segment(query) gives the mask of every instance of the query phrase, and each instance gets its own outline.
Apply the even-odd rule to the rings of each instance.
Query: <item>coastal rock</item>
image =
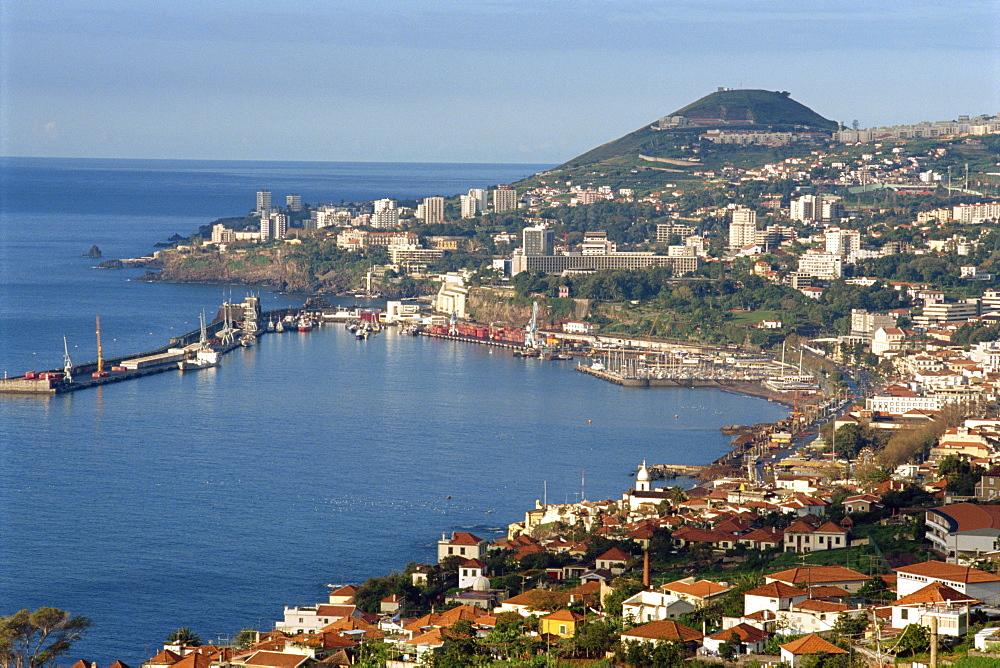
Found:
[[[88,252],[83,255],[83,257],[94,258],[98,258],[102,257],[102,252],[96,244],[92,245]]]
[[[100,262],[97,266],[97,268],[102,269],[121,269],[124,267],[124,263],[118,259],[111,259]]]

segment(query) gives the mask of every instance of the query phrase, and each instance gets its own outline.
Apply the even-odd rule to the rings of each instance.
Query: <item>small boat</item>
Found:
[[[274,331],[278,333],[285,331],[285,327],[282,320],[278,320],[275,325]]]
[[[297,328],[299,332],[308,332],[312,330],[314,326],[313,320],[304,315],[299,318],[297,324]]]
[[[267,329],[267,331],[274,332],[276,329],[276,325],[273,319],[268,322]]]
[[[252,347],[256,342],[256,338],[251,335],[244,335],[239,341],[241,346],[246,347]]]

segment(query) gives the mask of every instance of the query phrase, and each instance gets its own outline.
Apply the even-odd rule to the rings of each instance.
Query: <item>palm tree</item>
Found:
[[[196,647],[203,644],[201,638],[188,627],[182,627],[168,635],[166,642],[169,644],[184,645],[191,647]]]

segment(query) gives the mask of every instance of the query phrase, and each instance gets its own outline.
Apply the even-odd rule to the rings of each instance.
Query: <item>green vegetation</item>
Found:
[[[50,607],[43,607],[34,611],[22,610],[8,617],[0,617],[0,659],[4,666],[15,666],[19,668],[41,668],[54,667],[59,659],[70,651],[73,645],[91,625],[91,621],[85,616],[71,616],[69,612]]]
[[[714,127],[744,130],[789,130],[793,128],[831,131],[837,129],[837,123],[824,118],[789,97],[788,93],[759,90],[730,90],[714,92],[668,115],[742,122],[747,124],[730,126],[722,124],[664,130],[653,129],[652,125],[647,125],[618,139],[602,145],[570,160],[555,169],[559,170],[596,164],[627,156],[649,154],[659,157],[682,159],[697,155],[682,147],[698,141],[698,135]]]

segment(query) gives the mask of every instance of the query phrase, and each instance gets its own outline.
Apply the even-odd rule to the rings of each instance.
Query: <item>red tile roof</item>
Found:
[[[766,638],[769,634],[757,628],[745,623],[740,623],[728,629],[723,630],[708,637],[715,640],[729,641],[734,632],[742,643],[756,643]]]
[[[892,607],[901,606],[917,606],[930,603],[963,604],[976,604],[980,601],[963,594],[948,586],[939,582],[934,582],[908,595],[898,599],[891,604]]]
[[[354,615],[357,608],[355,605],[336,605],[322,604],[317,606],[316,613],[317,616],[328,617],[342,617]]]
[[[631,557],[627,554],[617,547],[612,547],[596,559],[599,561],[618,561],[623,562],[628,561]]]
[[[144,662],[147,664],[172,665],[181,659],[181,656],[173,651],[164,649],[154,657]]]
[[[807,596],[807,592],[780,581],[766,584],[746,592],[745,595],[756,596],[779,599],[782,598],[790,598],[798,596]]]
[[[558,610],[540,618],[557,621],[564,621],[577,622],[583,620],[585,616],[574,613],[567,609]]]
[[[767,526],[753,531],[744,535],[739,538],[740,541],[750,541],[760,543],[777,543],[783,541],[783,533]]]
[[[809,566],[807,567],[798,567],[766,575],[765,578],[775,580],[794,585],[805,585],[835,582],[866,581],[872,578],[863,574],[841,566]]]
[[[703,634],[694,629],[670,620],[660,620],[641,625],[626,632],[622,633],[622,637],[646,639],[651,640],[680,641],[684,642],[698,640],[704,637]]]
[[[995,582],[1000,581],[1000,576],[992,573],[969,567],[934,560],[893,569],[898,573],[910,574],[929,577],[941,580],[966,583],[973,582]]]
[[[1000,506],[992,505],[978,505],[966,503],[959,503],[930,509],[928,511],[942,516],[948,520],[950,532],[962,532],[983,529],[1000,529]]]
[[[682,594],[700,598],[715,596],[728,591],[732,588],[709,580],[702,580],[694,582],[685,582],[681,580],[662,585],[663,590]]]
[[[840,587],[823,585],[821,586],[810,587],[808,590],[812,598],[816,599],[829,598],[841,598],[851,596],[850,592]]]
[[[806,600],[794,605],[793,608],[814,612],[820,612],[824,613],[831,612],[842,612],[851,608],[845,604],[811,599],[806,599]]]
[[[207,655],[195,652],[192,652],[173,665],[176,668],[210,668],[212,661]]]
[[[358,589],[355,585],[346,585],[335,589],[330,592],[329,596],[351,597],[356,596]]]
[[[483,540],[468,532],[455,532],[449,544],[454,545],[469,545],[474,546],[484,541]]]
[[[824,653],[833,654],[847,654],[847,651],[825,640],[819,636],[813,633],[794,641],[779,646],[794,655],[800,655]]]

